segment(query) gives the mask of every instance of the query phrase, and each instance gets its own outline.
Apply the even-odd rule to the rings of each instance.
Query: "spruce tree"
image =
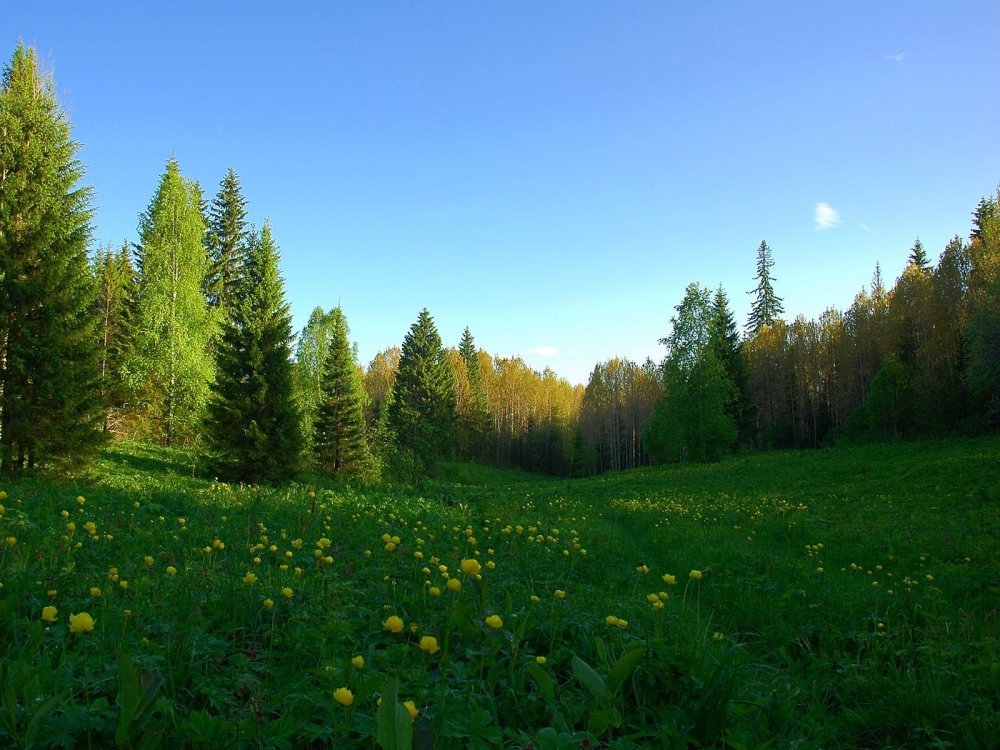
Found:
[[[92,211],[90,188],[79,185],[85,169],[76,156],[78,144],[71,139],[71,125],[58,105],[53,82],[39,73],[35,51],[19,43],[4,73],[0,93],[0,472],[9,476],[49,464],[73,465],[91,456],[99,445],[101,413],[95,309],[96,289],[87,256]]]
[[[130,246],[127,239],[117,252],[112,247],[102,248],[97,255],[94,271],[97,279],[98,295],[96,306],[100,355],[100,377],[102,401],[105,408],[104,425],[105,432],[114,432],[119,418],[127,406],[128,398],[124,374],[137,289],[136,271],[131,258]]]
[[[926,272],[930,270],[930,263],[927,255],[918,237],[915,242],[909,257],[909,263],[922,272]]]
[[[728,297],[720,285],[714,296],[712,306],[712,342],[716,357],[734,388],[732,400],[727,404],[725,411],[733,420],[737,428],[739,443],[749,443],[754,439],[755,421],[755,412],[749,376],[734,315],[730,309]]]
[[[208,213],[208,229],[205,236],[210,267],[205,282],[207,298],[210,306],[225,310],[232,301],[242,275],[242,267],[246,259],[248,232],[246,217],[246,203],[242,193],[238,175],[231,167],[220,184],[218,193],[213,200]]]
[[[201,192],[196,182],[183,178],[177,160],[171,157],[147,210],[141,215],[139,228],[141,241],[138,254],[139,285],[132,340],[126,369],[130,387],[147,423],[150,435],[168,445],[192,441],[198,437],[214,369],[214,363],[209,348],[215,329],[214,319],[203,294],[203,282],[208,269],[208,261],[202,241],[205,225],[201,210]]]
[[[249,482],[282,480],[297,469],[302,443],[298,414],[294,404],[291,355],[291,318],[278,265],[278,254],[269,223],[265,222],[260,234],[251,236],[242,275],[227,308],[227,316],[216,353],[217,371],[208,408],[206,431],[210,446],[218,457],[220,472]]]
[[[466,326],[459,347],[459,353],[465,368],[468,382],[468,392],[466,401],[458,416],[460,450],[465,458],[484,458],[487,448],[490,415],[489,406],[480,370],[479,355],[470,330]]]
[[[451,368],[442,346],[441,338],[426,307],[421,312],[404,339],[389,414],[389,422],[395,432],[399,445],[411,451],[427,466],[435,459],[446,455],[450,452],[456,421],[454,383]]]
[[[757,287],[749,293],[755,295],[747,323],[747,330],[752,334],[756,333],[766,326],[773,326],[784,311],[781,299],[775,294],[772,284],[776,279],[770,275],[770,270],[774,264],[770,249],[763,240],[757,250],[756,273]]]
[[[364,414],[365,396],[355,359],[349,341],[349,329],[342,311],[339,307],[330,312],[331,332],[326,359],[323,364],[321,392],[314,427],[313,446],[316,468],[321,472],[331,474],[365,474],[372,468],[372,462],[366,438],[366,426]]]

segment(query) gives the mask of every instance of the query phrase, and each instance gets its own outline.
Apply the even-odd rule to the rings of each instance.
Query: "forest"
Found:
[[[272,483],[305,474],[414,480],[433,472],[437,459],[462,459],[569,477],[664,463],[714,460],[732,452],[985,434],[1000,427],[1000,192],[974,204],[968,239],[956,233],[934,264],[918,238],[894,281],[887,281],[878,265],[846,311],[830,307],[816,320],[787,317],[773,271],[776,261],[766,240],[757,247],[754,285],[751,310],[744,326],[734,319],[726,289],[689,283],[660,341],[666,352],[662,362],[613,359],[595,365],[585,386],[571,384],[550,370],[535,372],[521,358],[493,356],[478,346],[468,327],[459,342],[443,343],[428,308],[421,310],[399,346],[389,346],[366,364],[358,362],[346,314],[338,307],[314,309],[302,331],[294,332],[280,267],[280,242],[267,222],[255,227],[236,170],[224,174],[212,199],[170,157],[140,218],[137,235],[112,246],[92,247],[93,188],[84,184],[85,168],[50,77],[41,74],[34,50],[19,44],[5,69],[0,97],[0,473],[12,477],[49,468],[63,471],[86,466],[108,440],[146,441],[203,451],[219,478]]]

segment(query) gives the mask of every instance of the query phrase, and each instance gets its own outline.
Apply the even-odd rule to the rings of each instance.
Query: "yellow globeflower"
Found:
[[[535,662],[540,665],[545,665],[547,661],[546,657],[540,655],[535,657]]]
[[[144,561],[147,566],[152,566],[154,563],[154,558],[148,555],[144,557]]]
[[[82,612],[78,614],[70,614],[69,619],[71,633],[91,632],[96,621],[86,612]]]
[[[449,590],[455,592],[460,591],[462,587],[460,580],[457,578],[452,578],[448,580],[446,585]]]
[[[441,592],[440,588],[436,586],[433,586],[428,589],[429,596],[437,597],[441,596]]]
[[[404,627],[404,623],[402,619],[396,615],[392,615],[385,620],[383,624],[386,629],[393,633],[400,633]]]
[[[91,587],[89,591],[90,595],[94,597],[99,597],[103,594],[99,587]]]
[[[661,579],[668,585],[676,585],[676,576],[669,574],[664,574]]]
[[[365,663],[363,656],[359,655],[353,657],[351,661],[352,665],[357,669],[360,669],[364,667]]]
[[[272,609],[274,605],[273,599],[267,598],[263,601],[263,606],[267,609]]]
[[[287,599],[291,599],[293,597],[294,593],[293,589],[289,587],[284,587],[281,592],[283,596]]]
[[[172,566],[167,566],[166,570],[167,574],[172,576],[176,575],[177,571],[176,567]]]
[[[258,578],[252,571],[248,571],[243,578],[243,581],[247,584],[251,585],[257,582]]]
[[[415,705],[414,701],[408,700],[403,703],[410,717],[411,721],[415,720],[419,713],[419,712]]]
[[[477,560],[469,558],[471,559],[463,559],[460,565],[462,572],[471,575],[478,575],[481,571],[481,565]]]
[[[57,618],[57,608],[54,606],[44,606],[42,612],[41,619],[46,622],[52,623],[56,622]]]
[[[566,595],[566,592],[558,589],[554,591],[554,595],[556,599],[564,599]]]
[[[500,616],[494,614],[489,616],[484,619],[485,623],[492,628],[499,629],[503,627],[503,622]]]
[[[440,650],[436,637],[427,635],[425,635],[420,640],[419,645],[420,649],[428,653],[433,654]]]
[[[352,692],[346,687],[340,687],[333,692],[333,697],[336,702],[344,706],[349,706],[353,703],[354,697]]]
[[[696,569],[690,570],[689,577],[695,581],[699,581],[702,579],[703,575],[702,571]]]

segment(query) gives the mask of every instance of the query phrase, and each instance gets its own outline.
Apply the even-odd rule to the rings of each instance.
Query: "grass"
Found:
[[[446,464],[418,490],[345,485],[268,488],[221,484],[201,475],[197,455],[148,446],[115,444],[88,477],[73,481],[34,479],[6,484],[0,506],[0,745],[16,747],[668,747],[672,748],[997,747],[1000,739],[1000,660],[996,615],[1000,596],[1000,438],[750,455],[711,465],[649,469],[565,482],[477,466]],[[85,611],[94,629],[74,632],[69,617]]]

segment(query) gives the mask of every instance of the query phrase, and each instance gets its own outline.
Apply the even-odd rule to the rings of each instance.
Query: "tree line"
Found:
[[[19,44],[4,72],[0,100],[0,473],[13,475],[50,466],[72,468],[87,462],[107,439],[125,438],[204,447],[220,477],[274,482],[307,470],[331,475],[420,477],[442,458],[473,460],[568,476],[674,461],[711,460],[738,448],[815,447],[843,440],[883,440],[995,429],[1000,421],[1000,216],[997,198],[983,198],[975,212],[969,241],[954,237],[933,267],[918,240],[893,288],[886,288],[879,270],[847,311],[829,309],[817,320],[784,320],[769,246],[760,243],[750,316],[741,334],[725,291],[689,284],[662,341],[667,354],[661,363],[613,359],[595,366],[585,387],[572,385],[549,369],[538,373],[517,357],[496,357],[478,348],[468,328],[455,346],[445,347],[428,310],[421,310],[399,347],[389,347],[361,367],[344,310],[316,308],[297,336],[292,330],[277,241],[268,222],[252,225],[237,172],[229,170],[210,203],[171,157],[140,220],[137,239],[91,251],[92,198],[67,118],[58,106],[53,81],[39,73],[35,52]]]

